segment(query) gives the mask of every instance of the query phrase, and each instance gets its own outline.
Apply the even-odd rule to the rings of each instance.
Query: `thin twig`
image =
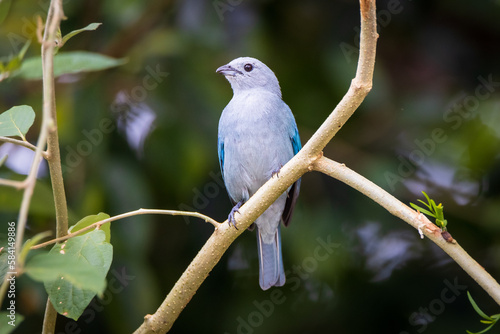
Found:
[[[0,186],[6,186],[15,188],[19,190],[25,188],[29,183],[29,176],[23,181],[12,180],[0,178]],[[26,141],[16,139],[8,137],[0,136],[0,142],[11,143],[16,145],[25,147],[31,150],[36,152],[37,148],[38,147]],[[42,151],[42,156],[47,159],[47,152]]]
[[[171,210],[147,209],[142,208],[137,210],[111,217],[94,223],[73,233],[70,233],[62,237],[56,238],[43,243],[38,244],[31,247],[30,249],[38,249],[52,244],[61,242],[74,237],[92,229],[98,228],[104,224],[119,220],[130,217],[138,215],[151,214],[156,214],[178,216],[189,216],[199,218],[206,222],[210,223],[216,228],[220,227],[220,223],[211,218],[198,212],[194,212]]]
[[[19,190],[25,188],[27,183],[26,184],[26,180],[22,181],[18,181],[14,180],[4,179],[0,178],[0,185],[7,186],[15,188]]]
[[[466,252],[463,249],[457,242],[453,243],[448,242],[441,236],[441,229],[430,221],[422,214],[412,209],[372,182],[343,165],[324,157],[315,161],[313,167],[315,171],[318,171],[343,182],[355,189],[359,191],[379,204],[392,214],[403,220],[425,235],[446,252],[451,257],[500,305],[500,286],[496,280]]]
[[[32,144],[27,141],[20,140],[8,137],[2,136],[0,136],[0,142],[11,143],[16,145],[25,147],[33,151],[36,151],[37,146],[36,146]],[[44,151],[42,154],[44,157],[45,158],[47,157],[47,153]]]
[[[16,139],[8,137],[0,136],[0,142],[11,143],[16,145],[25,147],[31,150],[36,152],[37,146],[34,145],[26,141]],[[2,186],[6,186],[15,188],[19,190],[24,188],[27,186],[29,177],[26,177],[26,179],[22,181],[12,180],[0,178],[0,185]],[[45,158],[47,158],[47,154],[44,150],[41,155]]]

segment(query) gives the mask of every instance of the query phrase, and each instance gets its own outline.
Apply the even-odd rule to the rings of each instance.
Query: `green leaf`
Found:
[[[98,71],[118,66],[123,64],[127,61],[124,59],[116,59],[101,54],[82,51],[73,51],[71,52],[59,52],[54,58],[54,74],[56,77],[64,74],[70,74],[82,72],[87,72]],[[29,79],[33,80],[42,78],[42,74],[41,57],[31,57],[24,61],[19,71],[15,72],[12,76],[18,76],[25,79]]]
[[[0,311],[0,319],[2,319],[2,326],[0,326],[0,334],[6,334],[10,333],[19,326],[24,319],[24,316],[23,316],[17,312],[16,311],[15,318],[12,317],[10,313],[6,311],[2,311],[1,313]],[[10,325],[9,322],[10,322],[13,321],[14,326]]]
[[[479,315],[485,319],[490,320],[492,320],[489,316],[484,313],[477,305],[473,299],[468,290],[467,293],[470,302],[474,309]]]
[[[18,265],[22,267],[24,264],[24,262],[28,253],[29,252],[31,247],[35,245],[41,240],[51,235],[53,233],[50,231],[47,231],[37,234],[30,239],[26,240],[22,248],[18,257]]]
[[[23,141],[26,141],[25,135],[33,123],[35,117],[35,113],[31,107],[26,105],[22,105],[20,106],[15,106],[1,114],[0,115],[0,136],[17,136],[21,137]]]
[[[484,330],[483,331],[478,333],[479,334],[484,333],[490,330],[495,324],[494,322],[493,324],[492,324]]]
[[[7,63],[4,68],[7,71],[13,71],[19,68],[24,57],[31,43],[31,39],[27,39],[25,43],[22,48],[16,56],[12,57],[12,56],[7,59],[9,59]]]
[[[76,30],[73,31],[69,33],[62,38],[62,44],[61,46],[65,44],[69,39],[82,32],[87,31],[92,31],[97,29],[102,23],[92,23],[87,26],[83,28]]]
[[[440,220],[444,220],[444,208],[441,203],[435,207],[436,217],[436,218]]]
[[[23,59],[31,43],[31,39],[28,39],[20,51],[16,56],[12,56],[5,58],[0,59],[0,81],[11,76],[11,72],[12,72],[20,68]],[[4,62],[6,63],[4,66]]]
[[[103,213],[100,213],[96,215],[90,215],[83,218],[74,225],[69,228],[69,232],[72,233],[82,229],[92,224],[111,217],[107,214]],[[109,243],[110,241],[110,224],[108,223],[103,225],[102,225],[100,229],[105,232],[106,237],[105,241]],[[93,230],[90,230],[86,232],[80,235],[83,235],[92,231]]]
[[[495,324],[493,324],[489,326],[483,330],[479,332],[475,333],[468,331],[467,332],[467,333],[472,334],[481,334],[485,333],[491,329]]]
[[[414,204],[415,203],[410,203],[411,207],[415,209],[416,210],[420,211],[420,212],[428,215],[433,216],[433,214],[427,210]]]
[[[437,206],[434,200],[432,199],[430,199],[430,204],[434,212],[435,211],[436,211]]]
[[[95,295],[103,293],[106,285],[105,278],[111,264],[113,250],[112,245],[106,242],[106,233],[101,230],[95,230],[70,239],[61,244],[56,244],[48,254],[34,256],[27,264],[24,270],[34,279],[44,282],[45,288],[53,305],[57,312],[69,318],[77,320]]]
[[[100,230],[95,230],[80,236],[70,239],[66,242],[68,246],[56,245],[50,252],[60,252],[64,250],[67,255],[72,255],[84,260],[99,270],[100,273],[93,278],[104,282],[112,261],[112,246],[105,241],[106,236],[104,231]],[[100,291],[74,286],[69,282],[62,280],[56,280],[58,281],[45,283],[46,290],[55,308],[59,313],[75,320],[79,317],[96,294],[102,295],[105,287],[104,285]],[[72,245],[69,245],[70,241],[77,239]]]
[[[419,199],[417,201],[423,204],[432,211],[432,206],[425,202]]]
[[[34,280],[42,282],[50,282],[60,280],[64,280],[77,287],[90,289],[97,292],[105,289],[105,282],[94,278],[100,274],[100,269],[94,267],[87,262],[77,258],[63,254],[49,252],[36,255],[31,258],[26,265],[25,272]]]
[[[431,201],[428,195],[423,191],[422,192],[423,194],[427,200],[430,205]]]

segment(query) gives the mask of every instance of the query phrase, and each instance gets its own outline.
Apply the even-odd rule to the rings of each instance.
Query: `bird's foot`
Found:
[[[232,224],[236,229],[238,229],[236,226],[235,213],[238,212],[239,214],[239,208],[242,206],[243,202],[244,201],[240,201],[232,208],[228,216],[228,223],[231,227]]]
[[[279,173],[281,169],[283,166],[284,165],[280,165],[280,166],[271,172],[271,178],[275,176],[279,178]]]

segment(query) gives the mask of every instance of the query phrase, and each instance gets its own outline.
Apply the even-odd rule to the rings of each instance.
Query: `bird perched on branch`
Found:
[[[301,142],[294,117],[288,105],[283,101],[278,80],[272,70],[259,60],[248,57],[240,57],[215,70],[224,75],[231,85],[234,95],[223,111],[219,122],[218,139],[218,154],[224,182],[231,201],[234,206],[228,217],[229,223],[236,227],[235,214],[242,205],[268,180],[301,149]],[[282,259],[280,225],[281,220],[288,227],[299,192],[300,178],[278,198],[254,223],[257,227],[260,286],[264,291],[273,286],[282,286],[286,282]]]

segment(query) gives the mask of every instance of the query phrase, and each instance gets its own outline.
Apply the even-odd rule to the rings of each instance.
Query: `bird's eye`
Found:
[[[244,65],[244,70],[247,72],[249,72],[253,70],[253,68],[252,64],[248,63]]]

